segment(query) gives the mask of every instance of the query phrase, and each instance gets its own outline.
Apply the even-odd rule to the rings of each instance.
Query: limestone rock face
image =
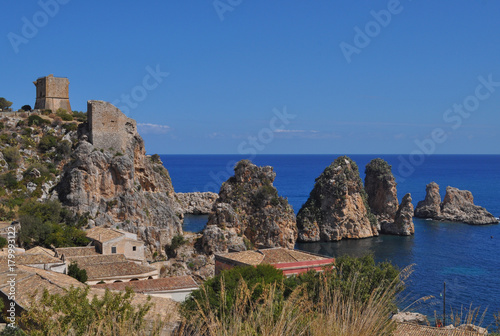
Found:
[[[365,188],[368,198],[368,203],[372,212],[377,218],[379,225],[379,231],[388,231],[384,227],[394,222],[398,206],[397,192],[395,179],[391,171],[391,166],[385,161],[379,158],[373,160],[366,166],[365,173]]]
[[[395,216],[394,222],[388,222],[383,228],[383,233],[390,234],[408,236],[414,234],[414,226],[413,219],[414,207],[413,207],[411,195],[408,192],[403,198],[401,203]]]
[[[422,218],[439,218],[441,211],[441,197],[439,193],[439,185],[434,182],[430,182],[426,187],[426,198],[422,201],[418,202],[417,206],[415,210],[415,217]]]
[[[55,189],[60,200],[75,212],[81,214],[87,213],[97,226],[114,226],[138,234],[147,244],[149,254],[155,251],[163,252],[163,246],[169,242],[173,236],[182,232],[181,214],[179,208],[168,172],[159,160],[155,162],[145,154],[144,141],[137,132],[134,121],[122,115],[117,118],[117,109],[109,103],[98,102],[97,107],[90,101],[89,120],[103,120],[110,117],[106,115],[110,110],[111,118],[122,125],[114,125],[120,134],[113,134],[113,142],[121,145],[119,149],[113,147],[109,150],[96,146],[85,140],[87,136],[83,134],[73,154],[70,163],[65,166],[63,176]],[[95,131],[90,126],[87,130],[91,139],[98,139],[93,132]],[[102,127],[97,132],[102,132]]]
[[[497,224],[499,221],[490,213],[482,207],[474,205],[472,193],[466,190],[460,190],[456,188],[448,186],[446,190],[446,194],[443,202],[440,202],[439,187],[436,183],[432,182],[427,187],[427,192],[425,200],[420,202],[415,210],[415,216],[422,218],[429,218],[437,220],[442,220],[460,222],[477,225],[492,224]]]
[[[218,194],[210,192],[193,192],[191,193],[176,193],[175,196],[184,214],[193,214],[197,215],[210,213],[215,202],[218,197]]]
[[[364,238],[378,235],[376,218],[371,213],[356,163],[345,155],[336,159],[317,179],[309,198],[300,210],[297,216],[297,224],[299,231],[298,240],[302,242],[325,241],[336,241],[346,238]]]
[[[446,190],[446,194],[442,203],[440,219],[478,225],[487,224],[498,223],[498,221],[492,214],[488,212],[482,207],[474,205],[472,193],[466,190],[460,190],[456,188],[448,186]]]
[[[297,237],[297,231],[296,222],[293,210],[286,199],[280,197],[272,184],[276,175],[271,166],[258,167],[247,160],[242,160],[235,166],[235,175],[222,184],[218,198],[213,207],[208,220],[207,226],[203,232],[202,245],[206,253],[223,252],[230,250],[240,251],[245,250],[251,245],[257,246],[293,248]]]

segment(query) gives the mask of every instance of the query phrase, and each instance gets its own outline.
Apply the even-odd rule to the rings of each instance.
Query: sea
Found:
[[[480,311],[476,324],[484,316],[483,326],[492,326],[494,314],[500,313],[500,225],[473,226],[461,223],[442,222],[414,218],[415,235],[408,237],[386,235],[358,240],[344,240],[337,242],[296,243],[297,249],[334,257],[348,255],[358,257],[371,253],[377,262],[390,261],[401,269],[410,266],[413,270],[399,304],[401,310],[419,311],[432,319],[436,316],[442,316],[444,306],[448,317],[451,312],[464,316],[472,309]],[[388,155],[347,155],[358,164],[363,181],[366,163],[375,158],[382,158],[390,164],[396,178],[399,202],[406,193],[411,193],[414,206],[425,197],[426,185],[433,181],[439,184],[442,199],[448,186],[471,191],[476,205],[484,207],[496,217],[500,217],[500,155],[432,155],[428,156]],[[249,159],[258,166],[270,165],[276,173],[274,184],[280,195],[286,197],[296,213],[307,200],[317,178],[339,155],[258,155],[250,158],[240,155],[161,155],[164,166],[168,169],[176,192],[212,191],[218,192],[221,184],[232,175],[235,163],[242,159]],[[200,232],[206,224],[207,216],[189,216],[185,219],[184,231]]]

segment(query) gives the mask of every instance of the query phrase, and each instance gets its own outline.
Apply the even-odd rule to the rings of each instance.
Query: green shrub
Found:
[[[56,147],[58,144],[58,138],[52,135],[48,134],[46,134],[41,138],[38,146],[41,151],[45,153],[53,147]]]
[[[84,122],[87,121],[87,114],[88,113],[84,112],[73,111],[72,114],[75,119],[80,122]]]
[[[65,109],[60,108],[56,111],[56,115],[60,117],[62,120],[67,121],[73,121],[73,115],[67,112]]]
[[[171,258],[175,258],[177,255],[177,249],[181,246],[187,242],[184,238],[182,234],[177,234],[179,235],[175,235],[172,239],[171,244],[167,244],[165,247],[165,251],[168,257]]]
[[[49,123],[51,122],[39,116],[33,114],[28,117],[28,120],[27,125],[30,126],[34,126],[32,125],[39,126],[51,124]]]
[[[2,175],[0,175],[0,185],[1,185],[7,189],[12,190],[16,189],[19,187],[19,183],[15,174],[13,170]]]
[[[7,239],[1,236],[0,237],[0,248],[2,248],[7,247],[8,243]]]
[[[68,123],[66,124],[65,124],[61,127],[64,129],[68,132],[77,130],[78,129],[78,125],[75,123]]]
[[[75,261],[74,261],[69,265],[68,270],[68,275],[83,283],[85,283],[86,282],[88,278],[87,273],[85,269],[80,269]]]
[[[16,169],[21,158],[21,156],[17,147],[7,147],[2,150],[2,153],[4,157],[4,158],[8,165],[9,169]]]

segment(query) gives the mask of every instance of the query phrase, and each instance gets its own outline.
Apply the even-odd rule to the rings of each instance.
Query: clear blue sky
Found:
[[[0,94],[13,102],[16,109],[25,104],[34,105],[35,89],[32,80],[51,74],[70,78],[70,98],[73,109],[86,111],[86,100],[95,99],[117,102],[118,107],[132,105],[127,114],[138,122],[149,153],[175,154],[248,153],[409,153],[419,149],[418,143],[427,144],[428,153],[500,153],[500,84],[485,87],[478,78],[500,83],[500,2],[493,0],[430,1],[424,0],[378,1],[289,1],[240,0],[172,1],[93,1],[60,0],[59,9],[52,6],[56,0],[28,1],[10,1],[3,2],[0,26]],[[285,125],[273,112],[285,110],[292,116]],[[147,74],[158,67],[163,74],[157,82]],[[453,112],[453,104],[465,104],[470,111]],[[135,98],[126,104],[122,97],[133,93]],[[380,24],[373,14],[378,13]]]

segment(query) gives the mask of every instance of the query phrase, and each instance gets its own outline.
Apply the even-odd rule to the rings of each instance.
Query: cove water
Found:
[[[460,312],[461,308],[481,307],[481,311],[487,310],[484,327],[493,322],[492,314],[500,312],[500,225],[475,226],[459,223],[439,222],[414,218],[415,236],[403,237],[386,235],[358,240],[343,240],[339,242],[298,243],[295,248],[335,257],[347,254],[353,256],[373,255],[377,261],[390,261],[401,268],[414,264],[414,271],[410,278],[405,292],[406,298],[400,305],[402,309],[419,298],[431,295],[435,297],[412,308],[433,318],[435,310],[440,315],[443,310],[442,301],[443,283],[446,282],[446,312]],[[419,165],[410,167],[403,165],[400,155],[348,155],[357,163],[363,180],[365,167],[370,160],[380,157],[393,166],[393,172],[396,177],[399,202],[406,193],[411,193],[414,206],[425,197],[425,185],[433,181],[439,184],[442,199],[447,185],[471,191],[476,205],[483,206],[496,217],[500,217],[500,155],[435,155],[425,157],[425,161]],[[274,185],[280,195],[286,197],[296,213],[307,199],[317,177],[339,155],[258,155],[251,161],[256,164],[273,166],[276,173]],[[169,172],[176,192],[210,191],[218,192],[221,183],[232,175],[232,168],[236,162],[247,157],[236,155],[160,155]],[[201,231],[206,223],[208,216],[188,216],[185,221],[185,231]]]

